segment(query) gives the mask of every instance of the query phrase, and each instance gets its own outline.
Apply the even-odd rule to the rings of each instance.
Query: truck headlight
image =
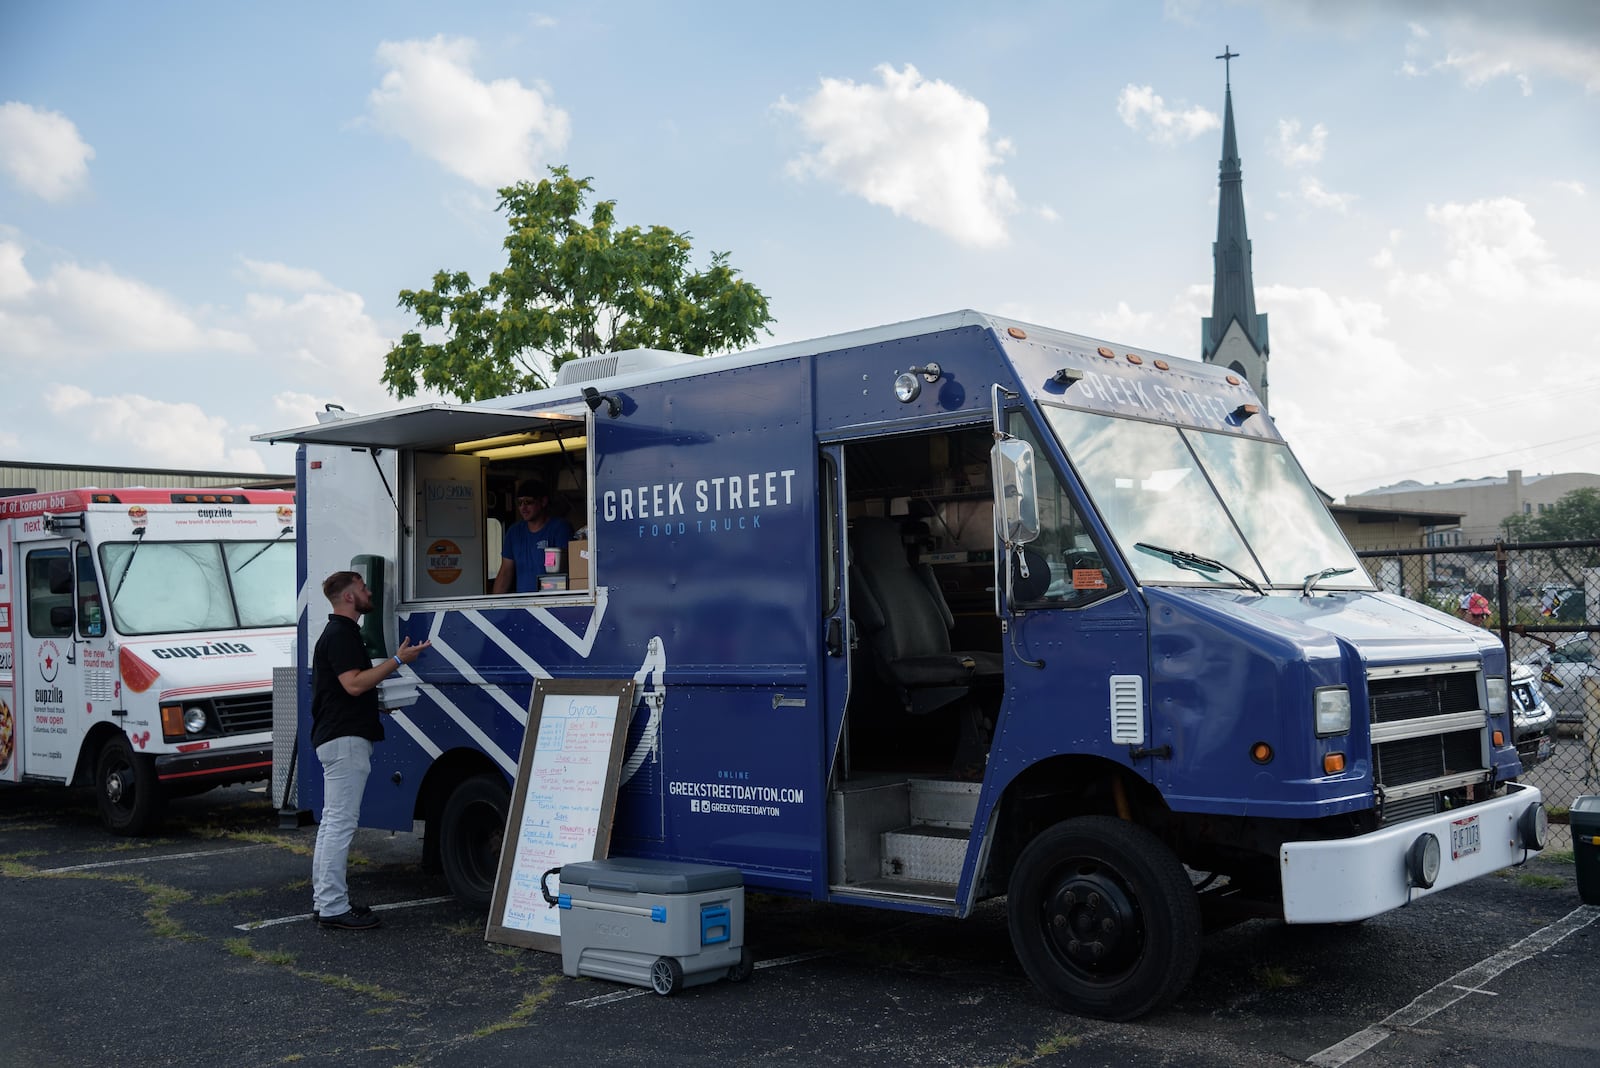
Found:
[[[1485,679],[1486,684],[1487,710],[1490,715],[1505,715],[1508,710],[1508,692],[1507,681],[1504,676],[1490,676]]]
[[[204,708],[197,706],[190,706],[184,710],[183,719],[185,730],[191,734],[198,733],[206,728],[207,716]]]
[[[1315,692],[1314,703],[1315,733],[1319,738],[1348,733],[1351,725],[1351,707],[1348,689],[1343,686],[1318,688]]]

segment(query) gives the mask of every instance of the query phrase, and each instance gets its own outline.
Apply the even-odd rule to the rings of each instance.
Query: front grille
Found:
[[[1375,775],[1381,786],[1396,787],[1449,775],[1468,772],[1483,767],[1480,731],[1457,731],[1447,734],[1426,736],[1382,743],[1375,747]]]
[[[273,709],[271,692],[217,698],[212,702],[220,734],[235,735],[271,731],[273,724]]]
[[[1476,672],[1455,672],[1443,675],[1368,680],[1373,723],[1390,723],[1476,709],[1479,704]]]
[[[1407,799],[1384,803],[1382,810],[1383,824],[1390,824],[1435,815],[1440,811],[1438,794],[1427,794]]]
[[[1410,793],[1402,788],[1456,777],[1433,788],[1420,786],[1421,793],[1384,800],[1381,812],[1383,823],[1390,824],[1432,815],[1456,804],[1460,799],[1445,796],[1464,787],[1461,777],[1487,772],[1485,737],[1486,722],[1480,718],[1477,726],[1463,730],[1461,714],[1482,713],[1478,671],[1465,670],[1368,679],[1371,721],[1374,727],[1385,726],[1390,734],[1408,734],[1407,724],[1414,724],[1413,729],[1429,729],[1422,721],[1437,717],[1456,717],[1454,721],[1444,721],[1439,732],[1379,741],[1373,745],[1374,778],[1378,795]]]

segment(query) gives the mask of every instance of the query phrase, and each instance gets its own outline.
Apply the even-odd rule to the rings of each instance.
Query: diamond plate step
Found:
[[[958,881],[967,850],[969,831],[962,829],[917,825],[884,832],[881,837],[880,874],[886,878],[902,879],[954,886]]]

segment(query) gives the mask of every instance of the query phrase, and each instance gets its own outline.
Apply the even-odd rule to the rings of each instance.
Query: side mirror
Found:
[[[1014,438],[998,441],[991,450],[991,461],[995,499],[995,514],[996,532],[1002,542],[1009,546],[1021,545],[1036,539],[1039,533],[1038,505],[1033,452],[1030,443]]]

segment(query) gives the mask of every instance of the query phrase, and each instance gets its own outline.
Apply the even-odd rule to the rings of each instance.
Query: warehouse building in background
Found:
[[[247,487],[261,489],[295,489],[295,480],[292,474],[72,465],[0,460],[0,496],[91,487],[109,489],[135,487],[184,489],[197,488]]]

